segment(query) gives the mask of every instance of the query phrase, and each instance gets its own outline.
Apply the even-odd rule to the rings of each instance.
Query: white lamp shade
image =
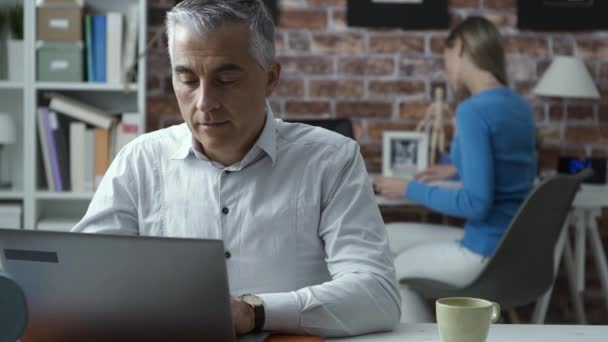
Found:
[[[15,142],[15,126],[12,117],[8,114],[0,113],[0,144],[11,144]]]
[[[597,88],[584,63],[580,58],[565,56],[556,56],[551,64],[538,83],[534,91],[536,95],[553,97],[570,98],[599,99],[600,95]]]

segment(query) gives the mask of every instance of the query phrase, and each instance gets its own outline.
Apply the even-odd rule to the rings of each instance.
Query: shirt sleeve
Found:
[[[388,247],[387,235],[358,146],[355,142],[349,140],[340,147],[332,157],[330,167],[326,168],[321,217],[318,231],[319,237],[324,241],[328,267],[332,280],[326,283],[305,288],[289,293],[264,294],[258,295],[264,300],[266,315],[265,329],[284,333],[307,334],[329,337],[358,335],[372,332],[392,330],[400,320],[400,301],[393,260]]]
[[[84,217],[71,231],[76,232],[129,235],[137,235],[139,231],[137,204],[137,177],[134,165],[137,156],[131,143],[120,151],[108,169],[99,185]]]
[[[491,136],[491,129],[481,115],[470,105],[458,111],[456,118],[457,123],[462,166],[459,172],[463,185],[461,189],[447,189],[414,181],[409,182],[405,197],[411,200],[426,206],[436,211],[474,221],[484,220],[492,206],[494,198],[494,167]]]

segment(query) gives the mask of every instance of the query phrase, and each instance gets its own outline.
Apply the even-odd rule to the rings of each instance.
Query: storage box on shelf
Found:
[[[45,41],[39,41],[37,44],[37,73],[39,81],[60,82],[82,82],[84,79],[83,64],[83,47],[81,42],[75,43],[70,43]]]

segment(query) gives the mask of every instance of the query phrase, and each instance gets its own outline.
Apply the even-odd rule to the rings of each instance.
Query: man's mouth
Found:
[[[199,123],[200,126],[207,127],[217,127],[222,126],[228,123],[227,119],[226,121],[222,121],[208,122]]]

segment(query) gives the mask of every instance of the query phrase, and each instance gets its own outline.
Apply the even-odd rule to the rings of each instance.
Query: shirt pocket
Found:
[[[215,239],[222,239],[218,227],[218,220],[219,206],[213,190],[214,182],[209,179],[215,176],[205,169],[194,165],[194,161],[187,161],[175,160],[176,165],[170,165],[168,172],[171,176],[164,179],[163,195],[158,197],[164,204],[162,209],[163,221],[163,236],[167,237],[182,238]],[[183,163],[181,166],[176,163]]]

